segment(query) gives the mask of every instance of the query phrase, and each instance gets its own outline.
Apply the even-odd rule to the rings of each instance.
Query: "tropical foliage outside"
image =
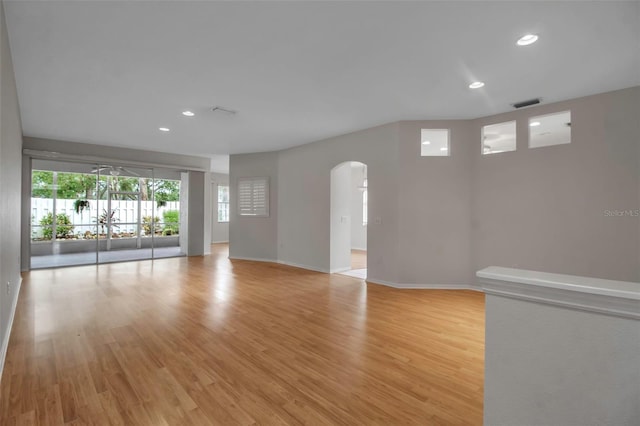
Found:
[[[33,214],[32,221],[37,220],[38,225],[34,226],[32,240],[71,239],[95,239],[97,230],[86,230],[86,219],[81,226],[70,219],[69,215],[60,210],[60,203],[67,204],[73,199],[73,210],[80,215],[91,207],[96,208],[95,200],[106,200],[111,192],[111,199],[119,203],[129,203],[138,200],[148,203],[155,199],[153,210],[160,210],[170,202],[178,202],[180,198],[180,181],[175,180],[120,176],[45,171],[33,170],[32,175],[32,198],[43,199],[45,203],[53,201],[53,210],[57,210],[55,222],[55,238],[53,234],[54,215],[51,211],[43,216]],[[156,215],[139,218],[143,236],[156,235],[175,235],[179,233],[179,210],[169,210],[162,213],[164,225]],[[119,230],[117,209],[112,211],[110,221],[105,210],[97,217],[89,215],[89,220],[98,225],[101,239],[105,234],[110,223],[112,238],[134,237],[137,233],[131,224],[127,224],[128,229]],[[74,235],[75,225],[80,226]],[[55,200],[59,200],[57,209]]]
[[[152,200],[153,191],[155,191],[155,201],[160,202],[179,201],[180,182],[175,180],[159,179],[117,176],[99,176],[91,174],[57,172],[57,199],[106,199],[108,192],[137,192],[140,188],[140,196],[142,201]],[[53,171],[32,171],[32,197],[39,198],[53,198]],[[128,195],[114,195],[113,199],[132,199],[136,196]]]

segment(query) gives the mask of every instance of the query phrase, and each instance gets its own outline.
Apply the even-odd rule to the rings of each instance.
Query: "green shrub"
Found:
[[[71,235],[73,235],[73,231],[74,227],[68,215],[64,213],[60,213],[56,215],[56,238],[66,238]],[[52,227],[53,223],[53,213],[49,212],[47,215],[40,220],[40,225],[43,226],[42,230],[44,239],[48,240],[52,239],[53,231]]]
[[[179,219],[180,215],[178,210],[168,210],[163,213],[163,218],[165,224],[163,230],[163,235],[175,235],[179,233]]]
[[[115,222],[119,221],[119,218],[115,216],[117,209],[111,212],[110,217],[107,211],[103,208],[103,212],[98,219],[98,223],[100,224],[101,232],[103,235],[105,232],[105,228],[109,226],[109,221],[113,233],[113,228],[119,228],[119,225]]]
[[[160,221],[159,217],[145,216],[144,216],[142,220],[142,226],[145,233],[145,235],[150,235],[161,231],[159,223]],[[152,220],[154,222],[153,225],[152,224]],[[152,232],[152,227],[153,226],[153,230]]]

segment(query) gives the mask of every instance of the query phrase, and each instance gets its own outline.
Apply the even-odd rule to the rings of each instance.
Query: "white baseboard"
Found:
[[[229,256],[228,258],[232,260],[243,260],[250,261],[265,262],[278,263],[277,261],[273,259],[259,258],[247,257]]]
[[[324,269],[313,267],[307,265],[299,264],[291,262],[281,261],[280,260],[276,263],[298,268],[324,273],[328,273],[330,272],[325,269]]]
[[[366,281],[370,283],[388,286],[399,289],[427,289],[450,290],[474,290],[471,285],[463,284],[429,284],[407,283],[396,283],[392,282],[368,277]]]
[[[15,296],[12,304],[11,311],[9,319],[7,326],[7,332],[0,349],[0,379],[1,379],[5,363],[10,338],[16,310],[22,282],[22,277],[19,277],[18,284],[15,290],[16,290]]]
[[[329,273],[328,270],[318,268],[307,265],[300,264],[278,260],[262,258],[239,257],[235,256],[229,256],[229,259],[234,260],[242,260],[253,261],[274,263],[308,270],[316,272]]]
[[[335,268],[330,270],[329,273],[338,273],[348,271],[352,269],[351,267],[345,267],[341,268]]]
[[[367,251],[367,248],[366,247],[362,248],[358,247],[351,247],[352,250]]]
[[[482,292],[482,288],[474,285],[464,284],[429,284],[407,283],[397,283],[368,277],[364,280],[369,283],[381,285],[399,289],[423,289],[446,290],[472,290]],[[275,263],[323,273],[337,273],[350,270],[352,268],[338,268],[330,271],[301,264],[277,260],[260,258],[232,257],[230,255],[229,259],[254,261]]]
[[[224,243],[229,243],[229,240],[224,240],[220,241],[211,241],[211,244]]]

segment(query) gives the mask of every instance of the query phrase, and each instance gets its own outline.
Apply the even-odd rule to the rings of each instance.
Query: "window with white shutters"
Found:
[[[269,183],[268,178],[261,177],[259,178],[239,178],[237,195],[238,199],[238,214],[241,216],[251,216],[264,217],[269,216]]]

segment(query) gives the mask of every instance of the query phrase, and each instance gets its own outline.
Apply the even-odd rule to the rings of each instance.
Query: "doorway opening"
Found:
[[[368,213],[368,191],[367,164],[355,161],[348,161],[338,165],[331,170],[330,245],[330,272],[339,273],[366,280],[367,272],[367,235]]]
[[[127,166],[34,159],[32,164],[31,183],[31,215],[30,265],[32,269],[93,264],[183,256],[185,252],[180,240],[180,212],[181,177],[179,172]]]

